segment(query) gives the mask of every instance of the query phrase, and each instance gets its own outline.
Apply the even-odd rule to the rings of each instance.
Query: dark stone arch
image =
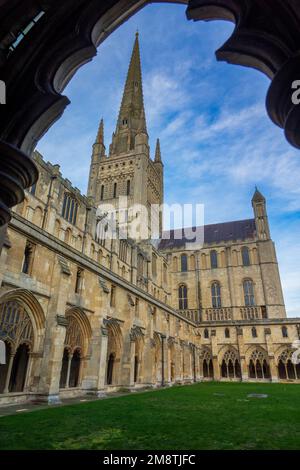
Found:
[[[107,375],[106,379],[107,381],[107,385],[112,385],[113,381],[113,376],[115,360],[115,353],[110,353],[108,358],[107,365]]]
[[[236,26],[232,35],[216,53],[217,60],[225,61],[232,64],[236,64],[254,68],[268,76],[272,80],[267,96],[266,105],[269,116],[274,123],[284,129],[287,140],[295,147],[300,148],[300,134],[299,130],[300,114],[300,107],[292,103],[292,84],[294,80],[299,80],[300,74],[300,63],[299,59],[300,39],[299,32],[300,6],[298,0],[190,0],[187,11],[187,18],[195,20],[213,20],[220,19],[234,22]]]
[[[69,387],[70,387],[74,388],[78,386],[80,381],[80,377],[81,357],[81,353],[79,349],[76,349],[73,354],[72,357],[70,371]]]
[[[64,348],[62,363],[60,379],[60,388],[64,388],[68,385],[66,383],[67,379],[68,369],[69,356],[69,352],[67,348]]]
[[[28,364],[29,356],[29,348],[27,344],[23,343],[18,348],[15,355],[13,363],[11,375],[10,379],[9,392],[22,392],[24,389],[26,378]]]

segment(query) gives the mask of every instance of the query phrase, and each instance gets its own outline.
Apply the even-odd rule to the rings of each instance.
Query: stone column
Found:
[[[175,382],[177,382],[181,381],[181,352],[180,343],[178,339],[177,342],[175,344]]]
[[[271,329],[266,327],[264,331],[265,335],[265,339],[267,347],[267,353],[268,353],[270,369],[271,381],[275,383],[279,381],[278,373],[278,369],[275,362],[274,352],[273,348],[273,344],[271,334]]]
[[[149,335],[145,335],[144,340],[143,354],[142,358],[143,366],[143,384],[146,385],[150,386],[154,385],[152,371],[153,373],[153,352],[154,344]]]
[[[47,399],[49,404],[59,402],[59,388],[66,329],[68,323],[65,315],[66,307],[71,281],[71,273],[67,261],[59,255],[55,258],[51,289],[51,295],[48,307],[43,354],[41,362],[40,378],[37,392],[42,399]]]
[[[15,355],[15,353],[11,353],[13,354],[10,354],[9,359],[8,367],[5,384],[3,392],[4,394],[9,393],[9,387],[11,375],[12,368]]]
[[[248,381],[249,379],[248,369],[245,357],[245,348],[244,341],[243,332],[242,328],[237,328],[236,330],[237,338],[238,350],[240,359],[241,373],[241,380],[244,381]]]
[[[215,381],[219,381],[220,379],[220,368],[218,360],[218,352],[217,341],[216,332],[217,331],[213,330],[211,332],[211,344],[212,356],[214,375],[214,379]]]
[[[161,386],[165,386],[166,382],[166,362],[165,364],[166,358],[166,345],[165,343],[166,337],[165,335],[161,335]]]
[[[130,345],[130,372],[129,385],[130,387],[134,387],[135,383],[134,379],[135,367],[135,341],[132,339],[131,338]]]
[[[108,333],[107,328],[101,326],[100,354],[99,367],[98,378],[98,382],[97,386],[98,392],[98,396],[102,395],[105,388],[106,379],[107,357],[108,337]]]
[[[57,324],[51,328],[49,337],[53,339],[52,344],[48,346],[44,353],[42,368],[43,372],[48,365],[47,373],[49,382],[47,383],[44,381],[46,377],[41,378],[38,391],[42,396],[46,396],[49,404],[53,404],[60,403],[59,394],[59,390],[60,378],[64,348],[65,334],[66,336],[67,319],[63,316],[57,316]]]
[[[167,385],[171,384],[171,363],[170,357],[171,359],[170,348],[169,343],[167,339],[165,341],[165,384]]]
[[[65,388],[69,388],[70,374],[71,369],[71,365],[73,354],[69,353],[68,356],[68,360],[67,373],[66,377]]]

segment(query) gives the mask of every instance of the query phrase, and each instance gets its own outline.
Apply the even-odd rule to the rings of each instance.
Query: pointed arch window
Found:
[[[248,247],[242,247],[242,258],[243,266],[250,266],[250,256]]]
[[[180,285],[178,289],[179,306],[179,310],[184,310],[188,308],[188,297],[187,286],[185,285]]]
[[[131,185],[131,181],[129,180],[127,180],[127,184],[126,193],[128,197],[130,195]]]
[[[186,254],[182,254],[181,257],[181,272],[186,272],[188,269],[187,259],[187,255]]]
[[[288,330],[286,326],[283,326],[281,330],[282,330],[282,337],[284,338],[288,338]]]
[[[225,328],[225,338],[230,338],[230,332],[229,328]]]
[[[215,250],[211,250],[210,252],[210,256],[211,268],[213,269],[218,268],[218,262],[217,251]]]
[[[117,184],[115,181],[113,188],[113,198],[116,198],[117,196]]]
[[[209,330],[206,328],[204,331],[204,337],[205,339],[209,339]]]
[[[254,288],[253,281],[250,279],[246,279],[243,283],[244,297],[245,305],[248,306],[255,306]]]
[[[31,272],[33,261],[34,250],[34,246],[32,243],[28,242],[27,241],[26,246],[24,252],[24,258],[23,262],[22,271],[24,274],[30,274]]]
[[[253,338],[257,338],[257,331],[256,327],[252,327],[252,336]]]
[[[74,225],[76,224],[77,215],[78,209],[78,203],[70,193],[65,193],[64,196],[62,211],[62,215],[66,220]]]
[[[222,304],[221,299],[221,287],[219,282],[215,281],[211,286],[211,290],[212,306],[214,308],[221,308]]]
[[[101,185],[100,200],[103,200],[104,198],[104,185]]]

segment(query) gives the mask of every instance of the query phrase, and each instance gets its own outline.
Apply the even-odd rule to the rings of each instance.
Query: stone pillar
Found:
[[[166,359],[166,344],[165,339],[166,341],[166,337],[165,335],[161,335],[161,386],[165,386],[166,382]]]
[[[273,348],[273,344],[271,334],[271,329],[269,328],[265,328],[264,332],[265,336],[265,339],[267,347],[267,353],[268,353],[270,369],[271,381],[275,383],[279,381],[278,373],[278,369],[276,365],[275,360]]]
[[[196,382],[201,381],[201,375],[202,375],[203,377],[203,373],[201,374],[200,365],[200,358],[199,360],[200,351],[198,347],[195,347],[195,360],[196,378]]]
[[[241,380],[243,381],[247,381],[249,380],[248,369],[246,361],[245,356],[240,356],[241,374]]]
[[[155,347],[153,341],[147,334],[144,339],[143,358],[142,357],[143,365],[143,384],[146,385],[150,385],[148,386],[154,385],[152,371],[153,373],[153,348]]]
[[[218,359],[218,352],[217,341],[216,332],[217,331],[213,330],[211,332],[211,343],[212,357],[214,373],[214,379],[215,381],[219,381],[220,379],[220,367]]]
[[[175,363],[175,375],[174,379],[175,383],[179,381],[180,381],[180,370],[181,366],[180,349],[179,341],[178,338],[174,345],[174,353],[175,359],[174,357]]]
[[[11,353],[13,354],[10,354],[9,359],[8,367],[5,384],[3,392],[4,394],[9,393],[9,387],[11,375],[12,368],[15,355],[15,353]]]
[[[135,353],[136,345],[134,340],[132,339],[131,338],[130,345],[130,372],[129,385],[130,387],[134,387],[135,385],[134,377],[135,369]]]
[[[68,356],[68,362],[66,378],[65,384],[65,388],[69,388],[70,374],[71,369],[71,365],[73,354],[69,353]]]
[[[105,389],[106,378],[107,358],[108,337],[108,333],[107,328],[101,326],[100,352],[99,368],[98,377],[97,389],[98,391],[98,396],[102,396],[100,395],[103,394],[103,390]]]
[[[120,359],[120,374],[121,380],[119,385],[125,386],[126,387],[130,387],[131,382],[131,357],[132,347],[131,342],[132,344],[131,338],[129,333],[128,335],[124,337],[123,347],[122,351],[122,355]]]
[[[55,403],[59,402],[59,388],[66,330],[68,322],[65,316],[66,307],[71,280],[70,276],[71,274],[67,261],[58,255],[54,262],[53,277],[53,282],[51,286],[51,295],[48,307],[48,312],[46,325],[43,355],[41,362],[40,378],[37,392],[42,399],[47,397],[48,403]]]
[[[50,329],[49,336],[52,340],[51,345],[48,345],[44,352],[43,363],[41,369],[44,371],[47,366],[47,374],[49,382],[45,382],[45,374],[41,379],[38,390],[41,395],[47,397],[48,404],[55,404],[60,402],[59,395],[59,390],[60,378],[64,348],[64,344],[66,332],[67,321],[64,316],[57,316],[57,324]]]
[[[171,384],[171,359],[170,346],[168,341],[166,338],[165,343],[165,384],[167,385]]]
[[[241,380],[244,381],[248,381],[249,379],[248,369],[245,357],[245,348],[244,341],[243,332],[242,328],[237,327],[236,331],[237,337],[238,350],[240,359],[241,373]]]

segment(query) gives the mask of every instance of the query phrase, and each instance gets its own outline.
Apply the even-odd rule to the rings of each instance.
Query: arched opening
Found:
[[[81,357],[80,350],[76,349],[73,354],[71,362],[70,372],[69,387],[77,387],[79,384],[80,375]]]
[[[263,379],[270,379],[270,369],[268,359],[267,352],[260,348],[257,349],[253,350],[251,354],[249,359],[248,368],[249,378],[256,379],[256,380]]]
[[[162,346],[160,336],[155,332],[151,341],[152,355],[152,383],[156,385],[161,385],[162,381]]]
[[[22,392],[24,389],[27,372],[28,363],[29,359],[29,347],[25,344],[21,344],[18,348],[14,357],[12,369],[11,374],[9,389],[10,392]]]
[[[110,353],[108,357],[107,366],[107,378],[106,376],[107,383],[108,385],[112,385],[113,383],[114,370],[115,358],[115,353]]]
[[[292,380],[296,379],[295,367],[291,360],[289,359],[287,362],[286,366],[287,368],[287,375],[288,379]]]
[[[139,366],[139,362],[138,357],[136,354],[134,357],[134,383],[136,383],[138,379]]]
[[[60,381],[60,388],[68,388],[68,383],[67,378],[68,372],[69,354],[69,352],[67,348],[64,348],[64,352],[63,355],[61,372]]]
[[[105,322],[108,334],[107,356],[106,363],[106,384],[115,386],[121,384],[121,363],[123,344],[123,340],[121,331],[120,326],[117,320],[111,318]]]
[[[81,309],[76,308],[72,308],[66,312],[67,325],[64,348],[62,359],[60,378],[60,389],[69,388],[75,388],[80,387],[82,378],[81,376],[82,366],[87,359],[86,357],[89,345],[91,334],[91,330],[89,322],[85,314]]]
[[[213,379],[214,375],[213,364],[211,353],[209,350],[205,350],[202,355],[202,360],[200,363],[200,371],[202,370],[203,378],[209,379]],[[201,363],[202,361],[202,365]]]
[[[255,380],[256,376],[256,372],[254,363],[252,359],[250,359],[249,366],[249,378],[254,378]]]
[[[44,323],[44,315],[40,305],[36,299],[30,292],[23,289],[6,292],[0,299],[0,325],[1,339],[5,342],[6,356],[6,363],[0,366],[0,393],[19,392],[23,392],[26,387],[30,390],[31,382],[31,377],[28,376],[28,370],[34,370],[35,360],[30,353],[37,351],[42,338]]]
[[[131,351],[133,363],[132,368],[133,366],[133,382],[134,384],[143,382],[143,357],[144,341],[143,339],[144,335],[141,328],[134,326],[131,330],[130,337],[132,350]]]
[[[279,354],[277,368],[278,366],[278,377],[283,380],[295,380],[299,378],[300,374],[299,375],[300,369],[299,364],[294,364],[293,359],[293,355],[294,351],[291,349],[286,349],[280,355]]]
[[[241,377],[241,369],[240,362],[238,357],[238,353],[234,350],[232,349],[228,349],[224,354],[220,369],[221,375],[222,378],[226,378],[231,380],[240,379]]]
[[[287,379],[287,373],[286,368],[284,363],[281,358],[278,363],[278,375],[280,379]]]

